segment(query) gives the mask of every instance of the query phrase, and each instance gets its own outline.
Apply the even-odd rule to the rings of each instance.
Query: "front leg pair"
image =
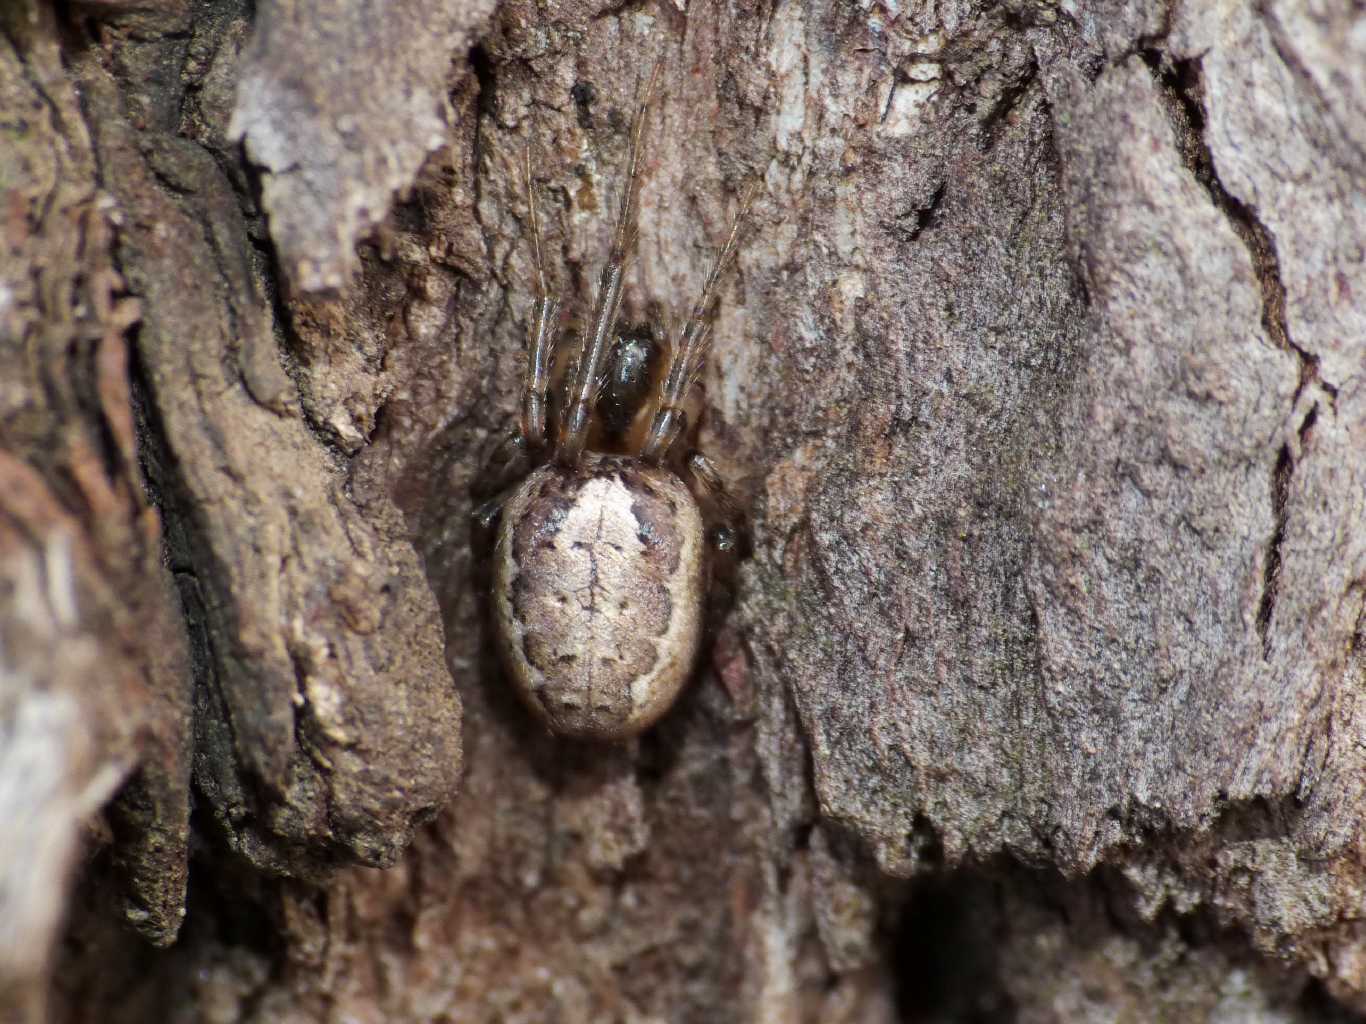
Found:
[[[656,62],[636,111],[632,132],[626,182],[622,196],[610,251],[601,273],[591,321],[572,370],[567,403],[555,450],[556,461],[565,466],[577,465],[582,456],[593,417],[593,409],[601,389],[612,344],[612,335],[621,301],[626,262],[636,242],[636,212],[643,133],[649,106],[662,68],[662,59]]]

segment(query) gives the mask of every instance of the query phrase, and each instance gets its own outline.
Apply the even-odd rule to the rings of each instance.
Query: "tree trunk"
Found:
[[[1366,18],[1320,2],[949,0],[934,4],[443,1],[154,0],[10,1],[0,28],[0,1019],[20,1021],[1027,1021],[1349,1019],[1366,1011],[1366,709],[1355,706],[1366,677]],[[647,121],[636,257],[628,268],[623,318],[665,323],[689,310],[747,185],[759,196],[721,300],[692,443],[713,457],[748,511],[753,552],[714,611],[698,677],[668,718],[637,741],[603,746],[546,734],[504,683],[486,628],[482,538],[469,525],[484,451],[513,421],[535,288],[521,163],[529,146],[553,289],[585,321],[621,189],[632,109],[657,58],[662,86]]]

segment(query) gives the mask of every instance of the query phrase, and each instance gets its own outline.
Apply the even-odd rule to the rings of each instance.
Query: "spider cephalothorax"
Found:
[[[502,492],[476,512],[483,523],[498,524],[492,564],[492,620],[497,643],[510,679],[529,708],[557,733],[585,738],[616,739],[634,735],[654,723],[671,705],[694,667],[704,619],[708,554],[733,548],[740,516],[709,460],[696,451],[681,455],[675,448],[687,425],[685,403],[700,374],[710,343],[710,320],[721,276],[735,255],[738,232],[754,196],[752,189],[741,206],[693,311],[664,358],[654,331],[647,326],[623,329],[617,324],[625,267],[634,238],[639,162],[645,117],[658,74],[657,65],[635,114],[627,175],[610,253],[600,276],[592,317],[569,361],[556,409],[549,410],[559,302],[547,289],[528,150],[526,168],[530,231],[538,279],[519,427],[500,449],[501,467],[489,489]],[[722,521],[709,531],[690,483]],[[631,425],[648,413],[648,429],[637,439]],[[611,452],[589,451],[590,435],[602,439]]]

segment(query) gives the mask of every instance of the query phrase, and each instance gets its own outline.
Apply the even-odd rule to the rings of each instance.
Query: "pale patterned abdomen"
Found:
[[[494,623],[505,666],[524,701],[559,734],[596,739],[628,737],[648,727],[667,710],[692,671],[700,637],[705,586],[703,521],[694,499],[678,476],[630,458],[589,454],[576,470],[547,464],[529,475],[504,506],[494,556]]]

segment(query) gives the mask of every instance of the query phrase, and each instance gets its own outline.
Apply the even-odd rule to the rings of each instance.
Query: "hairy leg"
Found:
[[[722,274],[736,256],[739,233],[757,195],[757,183],[747,191],[702,291],[672,350],[671,364],[662,386],[654,419],[641,451],[641,458],[652,464],[658,464],[664,460],[673,444],[686,428],[687,418],[683,408],[688,394],[700,375],[710,346],[711,332],[710,320]]]

